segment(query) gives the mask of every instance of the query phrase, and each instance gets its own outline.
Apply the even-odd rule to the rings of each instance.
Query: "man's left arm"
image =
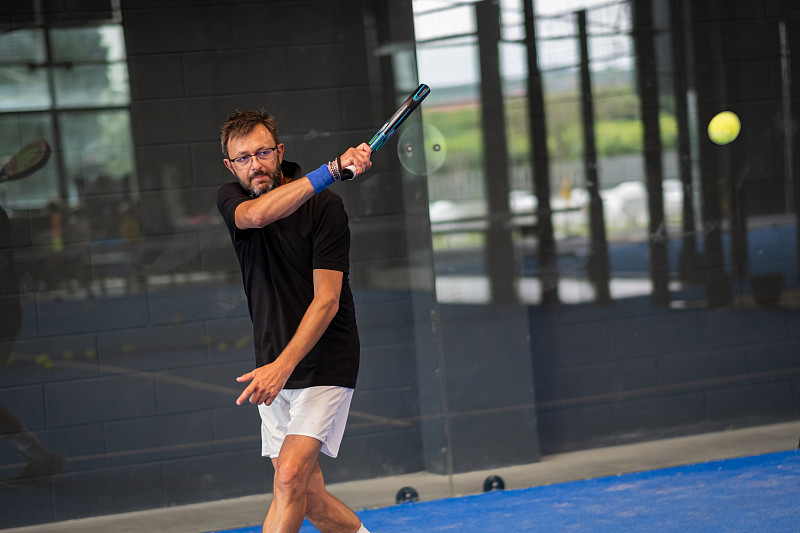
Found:
[[[236,401],[237,405],[241,405],[248,397],[251,404],[271,404],[282,389],[296,366],[317,343],[338,311],[339,301],[343,280],[343,272],[324,269],[313,269],[314,296],[295,333],[278,358],[273,362],[255,369],[237,378],[238,382],[250,382]]]

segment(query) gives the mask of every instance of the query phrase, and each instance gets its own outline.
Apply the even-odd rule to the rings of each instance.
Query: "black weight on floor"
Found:
[[[490,475],[484,480],[483,487],[483,492],[489,492],[495,490],[501,490],[505,489],[504,481],[500,476],[494,475]]]
[[[406,503],[410,503],[417,502],[419,498],[418,492],[413,487],[407,486],[399,489],[396,495],[396,504]]]

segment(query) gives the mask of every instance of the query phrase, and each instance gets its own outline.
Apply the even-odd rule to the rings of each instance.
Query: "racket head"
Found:
[[[28,144],[18,152],[5,164],[0,172],[0,182],[12,181],[21,179],[30,175],[44,166],[47,162],[51,153],[51,149],[48,143],[43,139],[37,139]]]
[[[430,88],[425,84],[421,84],[405,101],[374,135],[368,144],[372,153],[377,152],[395,132],[396,130],[405,120],[420,104],[430,92]],[[356,170],[353,165],[342,170],[342,180],[349,180],[355,177]]]

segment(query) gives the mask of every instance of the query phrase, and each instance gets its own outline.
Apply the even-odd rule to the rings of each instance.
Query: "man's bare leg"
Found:
[[[306,515],[311,523],[322,533],[356,533],[361,526],[360,520],[352,510],[326,490],[322,473],[318,461],[316,461],[308,482],[306,510]]]
[[[273,498],[263,526],[263,533],[297,533],[302,525],[307,505],[307,491],[310,477],[317,462],[317,457],[321,446],[321,442],[311,437],[296,435],[288,435],[284,441],[278,458],[273,460],[275,471],[273,494]]]

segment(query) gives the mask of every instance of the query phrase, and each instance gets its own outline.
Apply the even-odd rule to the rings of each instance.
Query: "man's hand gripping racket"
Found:
[[[430,92],[430,88],[426,84],[421,84],[406,100],[397,110],[392,116],[375,134],[368,144],[372,153],[378,151],[393,134],[396,130],[406,119],[420,104]],[[342,180],[351,180],[356,176],[357,172],[355,166],[348,166],[342,170]]]

